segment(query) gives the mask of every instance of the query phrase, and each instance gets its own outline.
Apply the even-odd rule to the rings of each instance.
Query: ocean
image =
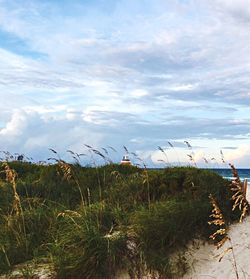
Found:
[[[231,168],[217,168],[215,169],[210,169],[210,170],[215,172],[219,174],[225,178],[230,180],[231,178],[232,180],[232,172]],[[241,180],[247,179],[248,181],[248,185],[250,182],[250,169],[237,169],[238,174]]]

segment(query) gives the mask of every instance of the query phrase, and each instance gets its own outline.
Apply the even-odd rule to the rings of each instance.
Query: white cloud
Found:
[[[115,5],[107,6],[105,11],[91,2],[88,7],[83,3],[77,6],[70,4],[70,9],[65,12],[54,2],[27,1],[21,6],[19,1],[1,1],[0,6],[0,31],[7,33],[10,37],[1,41],[9,44],[0,45],[0,98],[1,134],[3,138],[0,143],[4,147],[14,149],[36,150],[35,146],[42,148],[49,144],[59,145],[63,150],[63,145],[78,146],[79,138],[86,138],[86,133],[95,144],[102,145],[101,140],[110,140],[121,146],[127,141],[138,150],[148,152],[166,139],[205,139],[209,146],[209,136],[219,139],[230,138],[248,140],[250,118],[248,114],[250,85],[249,24],[241,24],[248,21],[250,17],[250,6],[247,0],[232,1],[217,0],[212,4],[205,1],[164,1],[158,0],[144,5],[130,1],[117,1]],[[202,151],[196,153],[196,160],[201,161],[203,155]],[[159,152],[152,156],[158,159]],[[13,44],[12,37],[19,42]],[[241,156],[236,160],[246,160]],[[63,142],[59,141],[59,136],[63,138]],[[122,135],[126,131],[127,135]]]
[[[141,89],[137,89],[135,90],[134,90],[130,92],[130,96],[134,98],[139,98],[144,97],[148,95],[148,92],[145,90]]]
[[[170,90],[178,92],[179,91],[190,91],[195,89],[196,87],[196,85],[192,84],[182,84],[180,85],[175,85],[169,88]]]
[[[7,141],[8,137],[15,137],[19,136],[26,127],[27,126],[26,119],[27,121],[27,116],[24,112],[20,111],[15,111],[17,112],[14,112],[10,120],[6,125],[5,128],[0,129],[0,135],[6,138]]]
[[[4,128],[0,129],[0,144],[2,150],[8,150],[12,152],[17,152],[31,154],[37,156],[37,159],[44,159],[44,156],[48,155],[48,148],[52,147],[62,153],[66,152],[66,148],[71,148],[72,146],[78,151],[82,148],[84,142],[90,142],[94,145],[99,145],[103,137],[100,133],[92,131],[88,125],[84,122],[78,120],[80,119],[69,118],[65,115],[60,118],[51,118],[47,119],[43,114],[39,114],[35,112],[25,112],[22,110],[14,112],[11,118],[7,123]]]
[[[230,0],[217,0],[217,2],[221,8],[222,9],[227,12],[228,12],[233,16],[237,18],[237,19],[241,21],[250,20],[250,2],[247,0],[236,0],[238,1]]]
[[[231,150],[230,151],[225,153],[225,159],[229,162],[237,164],[239,164],[241,160],[242,160],[246,157],[249,156],[250,150],[250,144],[241,144],[243,145],[239,145],[237,149]]]

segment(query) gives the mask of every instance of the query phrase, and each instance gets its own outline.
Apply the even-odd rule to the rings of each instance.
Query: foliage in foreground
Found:
[[[14,180],[6,179],[6,165],[2,166],[0,185],[0,273],[12,268],[16,264],[31,260],[52,262],[56,269],[58,278],[113,278],[122,270],[128,271],[132,278],[141,278],[142,274],[155,271],[162,278],[171,278],[170,256],[178,247],[182,247],[197,235],[207,236],[212,232],[207,223],[211,208],[208,197],[211,193],[217,200],[226,219],[234,219],[236,213],[231,213],[231,207],[227,182],[215,173],[190,167],[168,168],[161,170],[149,170],[117,165],[108,165],[96,168],[84,168],[62,162],[49,166],[41,166],[17,162],[9,163],[9,170],[15,170],[17,175]]]

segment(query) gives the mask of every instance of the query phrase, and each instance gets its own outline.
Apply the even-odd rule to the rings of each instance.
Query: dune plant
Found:
[[[73,166],[61,159],[57,152],[53,149],[50,149],[53,153],[57,155],[58,158],[49,158],[49,160],[53,160],[56,162],[59,169],[60,170],[61,170],[63,175],[63,179],[67,180],[68,181],[73,180],[78,189],[80,195],[81,201],[81,203],[83,207],[87,204],[86,199],[83,195],[79,181],[79,180],[76,173],[73,168]],[[75,156],[75,153],[74,154]]]
[[[173,150],[177,159],[179,167],[180,165],[181,167],[181,165],[180,161],[179,156],[173,144],[169,141],[167,142],[168,144]]]
[[[57,271],[59,278],[84,278],[88,279],[97,278],[109,279],[113,278],[118,270],[125,266],[126,260],[126,235],[124,231],[121,230],[113,231],[112,219],[114,218],[112,211],[103,204],[96,205],[88,208],[87,212],[77,211],[67,211],[61,212],[58,216],[58,232],[54,243],[50,249]]]
[[[49,159],[50,165],[31,164],[24,162],[8,162],[8,168],[4,164],[0,184],[0,273],[7,269],[27,260],[48,261],[55,266],[57,273],[57,278],[114,278],[121,272],[126,271],[131,278],[141,279],[145,275],[149,275],[153,278],[159,275],[163,278],[171,278],[171,255],[178,247],[182,248],[195,236],[195,232],[205,236],[208,232],[207,222],[210,208],[208,194],[212,193],[227,214],[229,208],[225,198],[227,194],[227,188],[224,180],[218,175],[211,172],[191,167],[175,167],[158,170],[148,169],[143,161],[136,155],[136,160],[140,163],[140,167],[112,164],[102,158],[106,162],[104,166],[95,165],[81,167],[76,159],[74,164],[67,163],[59,156],[55,150],[51,151],[55,154],[54,159]],[[93,159],[97,156],[102,157],[91,146]],[[100,153],[106,157],[107,153],[102,148]],[[6,181],[6,170],[8,175],[8,181]],[[106,148],[108,153],[112,149]],[[75,152],[74,157],[79,158]]]
[[[11,227],[12,223],[10,220],[16,216],[21,218],[21,226],[20,224],[19,229],[20,231],[16,233],[21,235],[22,233],[25,244],[26,250],[28,249],[27,246],[27,240],[25,224],[23,209],[21,203],[20,198],[17,192],[17,174],[15,170],[11,168],[7,162],[3,162],[2,165],[4,169],[2,172],[4,172],[6,177],[6,181],[10,184],[12,188],[13,196],[12,208],[9,217],[8,215],[9,220],[7,221],[7,225]],[[20,239],[21,241],[21,239],[18,234],[17,236],[19,240]]]
[[[249,204],[244,193],[243,186],[243,185],[240,179],[237,171],[234,165],[230,164],[230,166],[232,170],[233,178],[230,185],[230,189],[232,193],[233,193],[231,198],[233,203],[232,211],[233,209],[233,211],[237,209],[239,210],[240,214],[239,222],[241,223],[244,218],[245,218],[248,213],[249,215]]]
[[[228,234],[228,226],[223,214],[215,198],[210,194],[209,196],[212,207],[212,213],[210,216],[212,220],[208,222],[209,225],[213,225],[216,229],[215,232],[210,235],[210,238],[214,240],[216,246],[218,250],[227,242],[229,242],[229,247],[222,251],[218,257],[220,262],[222,260],[226,253],[231,252],[232,256],[232,263],[236,278],[239,279],[239,275],[237,263],[234,248],[233,242],[231,238]],[[233,164],[229,164],[232,170],[233,178],[229,186],[229,190],[231,194],[232,207],[232,211],[238,210],[239,214],[239,218],[238,220],[240,224],[249,212],[249,204],[244,194],[243,187],[242,183],[240,179],[237,171]]]
[[[234,251],[234,247],[232,241],[232,240],[228,235],[228,227],[225,222],[224,217],[220,208],[218,205],[217,201],[215,199],[212,195],[209,196],[211,204],[213,208],[212,210],[212,214],[209,216],[213,219],[207,223],[210,225],[214,225],[217,229],[218,228],[214,233],[210,235],[210,238],[216,241],[215,244],[217,249],[220,249],[227,241],[231,244],[230,245],[229,247],[222,251],[220,255],[218,255],[219,261],[221,261],[225,255],[227,253],[231,251],[233,268],[235,273],[236,278],[239,279],[239,276],[237,263]]]
[[[165,167],[170,166],[169,159],[168,160],[168,155],[167,154],[161,146],[158,146],[158,150],[162,153],[165,158],[166,159],[160,159],[157,161],[165,163],[166,165],[167,166]]]
[[[188,141],[184,141],[184,142],[187,146],[189,151],[190,151],[190,154],[187,154],[187,156],[191,162],[192,162],[195,167],[197,167],[197,164],[194,157],[195,157],[195,154],[191,145]]]

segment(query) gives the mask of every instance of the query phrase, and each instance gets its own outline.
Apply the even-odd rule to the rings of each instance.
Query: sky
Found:
[[[87,152],[85,143],[99,150],[112,145],[119,153],[108,150],[113,161],[119,161],[124,152],[123,146],[139,155],[149,166],[160,166],[167,160],[172,164],[180,163],[187,164],[189,159],[187,155],[191,153],[199,167],[205,166],[204,156],[209,162],[208,166],[222,165],[220,152],[223,152],[225,160],[234,164],[238,167],[250,167],[250,38],[249,34],[250,22],[250,0],[244,0],[54,0],[0,0],[0,149],[25,154],[39,160],[47,159],[51,154],[48,148],[55,148],[63,158],[67,158],[67,149],[82,153]],[[190,151],[184,141],[188,141],[194,147]],[[164,150],[165,154],[159,150],[158,145]]]

